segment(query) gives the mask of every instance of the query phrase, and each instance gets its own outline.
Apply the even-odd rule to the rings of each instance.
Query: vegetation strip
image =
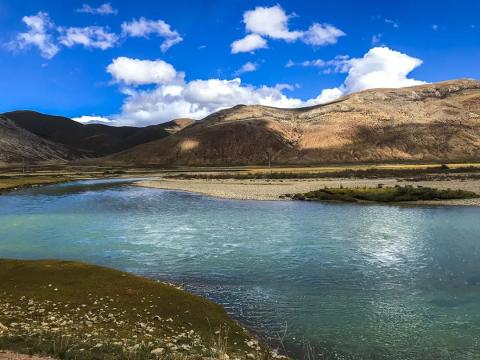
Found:
[[[431,174],[455,174],[476,173],[480,172],[480,167],[475,166],[455,167],[450,168],[446,165],[440,165],[435,167],[417,168],[389,169],[374,168],[360,169],[351,169],[345,168],[340,170],[320,171],[272,171],[237,173],[228,172],[220,173],[203,173],[167,175],[165,178],[174,179],[183,179],[187,180],[194,179],[210,179],[214,180],[233,179],[241,180],[256,179],[308,179],[331,178],[398,178]]]
[[[376,188],[325,188],[310,192],[291,195],[287,193],[286,197],[290,197],[295,200],[328,201],[355,202],[386,202],[384,203],[397,202],[423,201],[436,200],[465,199],[477,198],[479,197],[476,193],[468,191],[447,189],[448,190],[435,189],[427,187],[400,186],[390,187],[384,187],[380,185]]]
[[[228,316],[222,307],[212,302],[169,285],[107,268],[75,262],[47,260],[37,261],[0,260],[0,348],[26,354],[50,355],[60,359],[172,359],[271,359],[279,356],[273,353]]]

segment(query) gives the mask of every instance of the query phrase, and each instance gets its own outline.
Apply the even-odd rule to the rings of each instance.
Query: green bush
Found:
[[[396,185],[395,187],[360,188],[326,188],[301,194],[296,194],[290,197],[296,200],[336,201],[351,202],[400,202],[434,200],[463,199],[475,198],[479,197],[476,193],[468,191],[447,189],[445,190],[425,187],[401,186]]]

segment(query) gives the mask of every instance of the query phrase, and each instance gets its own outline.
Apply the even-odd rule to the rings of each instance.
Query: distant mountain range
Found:
[[[46,115],[36,112],[24,110],[4,113],[0,115],[0,161],[7,162],[19,162],[24,161],[33,162],[41,160],[47,161],[70,160],[81,158],[95,158],[115,153],[147,142],[161,139],[175,133],[192,124],[194,121],[190,119],[178,119],[162,124],[144,127],[117,127],[100,124],[82,124],[66,117]]]
[[[475,80],[455,80],[399,89],[373,89],[352,94],[331,103],[298,109],[281,109],[257,105],[251,106],[240,105],[214,113],[199,121],[183,119],[143,128],[127,127],[114,127],[96,124],[82,125],[70,119],[25,111],[5,113],[0,121],[0,161],[12,162],[25,157],[31,161],[69,159],[81,157],[101,157],[104,162],[141,165],[234,165],[275,163],[288,164],[307,164],[353,162],[432,161],[480,161],[480,82]]]

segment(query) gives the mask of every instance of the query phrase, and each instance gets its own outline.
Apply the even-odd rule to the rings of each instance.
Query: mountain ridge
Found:
[[[266,164],[269,159],[278,164],[300,164],[354,162],[417,161],[465,160],[477,159],[480,155],[480,82],[476,80],[461,79],[397,89],[371,89],[351,94],[330,103],[295,109],[283,109],[259,105],[239,105],[213,113],[177,134],[146,144],[139,145],[108,157],[111,161],[153,165],[235,165]]]
[[[141,128],[125,126],[115,127],[102,124],[82,124],[68,118],[43,114],[24,110],[0,114],[0,162],[29,161],[65,161],[88,157],[100,163],[170,166],[264,165],[270,162],[281,164],[304,164],[415,161],[471,161],[480,159],[480,80],[461,79],[396,89],[371,89],[353,93],[329,103],[302,108],[286,109],[257,105],[239,105],[213,113],[198,121],[182,118],[165,123]]]

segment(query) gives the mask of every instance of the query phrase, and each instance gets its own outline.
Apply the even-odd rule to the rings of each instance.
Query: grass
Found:
[[[468,191],[447,189],[447,190],[436,189],[425,187],[402,186],[386,187],[380,185],[376,188],[326,188],[301,194],[289,195],[292,199],[299,200],[330,201],[353,202],[379,202],[383,203],[436,200],[463,199],[475,198],[479,197],[476,193]]]
[[[71,178],[65,176],[58,174],[60,175],[4,175],[0,175],[0,192],[4,191],[9,190],[36,185],[42,185],[53,184],[62,182],[70,180]]]
[[[107,268],[69,261],[42,260],[38,261],[0,260],[0,348],[27,354],[50,355],[60,359],[90,360],[95,359],[199,359],[206,357],[225,360],[229,357],[240,358],[270,359],[274,355],[228,316],[222,307],[212,302],[169,285]]]
[[[451,167],[446,165],[439,165],[435,166],[407,168],[398,167],[384,168],[377,167],[365,168],[344,168],[336,169],[332,168],[318,169],[314,171],[287,170],[281,171],[276,170],[268,172],[264,171],[232,172],[214,173],[187,173],[168,175],[164,178],[179,179],[213,179],[217,180],[228,179],[246,180],[251,179],[307,179],[330,178],[402,178],[414,176],[421,176],[427,174],[455,174],[476,173],[480,172],[480,167],[476,166]]]

